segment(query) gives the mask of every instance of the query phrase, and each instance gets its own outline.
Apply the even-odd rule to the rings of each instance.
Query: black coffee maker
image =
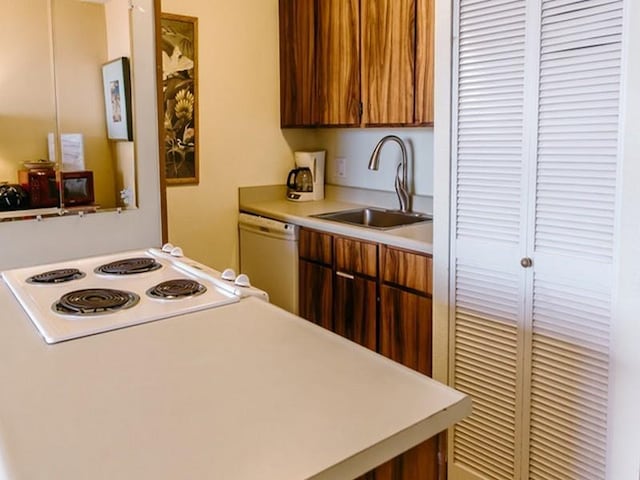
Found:
[[[287,178],[287,185],[288,189],[287,194],[287,199],[298,201],[305,201],[313,199],[313,187],[314,185],[313,176],[310,168],[306,167],[300,167],[290,171]]]

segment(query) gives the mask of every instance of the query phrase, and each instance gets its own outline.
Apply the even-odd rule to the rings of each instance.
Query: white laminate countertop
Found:
[[[331,199],[303,202],[295,202],[283,199],[276,199],[253,201],[241,201],[240,206],[241,211],[258,215],[306,227],[337,234],[349,236],[429,254],[433,252],[432,240],[433,234],[433,222],[427,222],[385,230],[362,227],[311,217],[314,215],[369,206],[361,204]]]
[[[267,303],[252,298],[230,305],[52,345],[45,343],[4,284],[0,284],[0,478],[17,480],[64,479],[121,480],[206,479],[255,480],[349,479],[445,429],[471,412],[469,397]]]

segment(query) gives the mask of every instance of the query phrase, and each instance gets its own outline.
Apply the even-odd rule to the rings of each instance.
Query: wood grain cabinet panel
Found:
[[[332,272],[331,268],[301,259],[299,259],[299,313],[301,317],[328,329],[333,330],[333,317],[332,313],[333,301]]]
[[[330,234],[302,228],[299,231],[299,256],[305,259],[321,263],[325,265],[333,265],[333,238]]]
[[[431,307],[432,303],[430,298],[422,296],[383,284],[380,288],[380,339],[379,350],[381,354],[420,372],[431,377],[432,315]]]
[[[411,124],[414,120],[414,78],[415,56],[415,0],[362,0],[361,28],[362,32],[362,60],[361,65],[363,88],[366,96],[364,106],[364,123],[372,125],[387,124]]]
[[[433,124],[434,114],[434,50],[435,0],[416,0],[416,54],[415,59],[416,63],[415,70],[415,107],[414,120],[415,124]]]
[[[366,242],[344,237],[335,237],[335,262],[336,270],[349,273],[356,273],[373,277],[377,277],[377,244]]]
[[[281,127],[290,127],[310,125],[316,123],[315,98],[316,93],[315,74],[315,59],[316,45],[315,26],[316,22],[315,9],[315,0],[279,0],[279,29],[280,39],[287,39],[280,42],[280,89]]]
[[[334,278],[334,332],[375,351],[377,346],[376,337],[377,301],[376,284],[375,280],[368,279],[357,275],[347,276],[338,272]]]
[[[433,123],[433,48],[434,0],[280,0],[280,59],[281,125],[285,127],[308,126],[378,126],[427,125]]]
[[[380,269],[382,281],[388,283],[410,289],[423,294],[432,295],[432,257],[405,251],[389,247],[381,246],[381,252]]]
[[[357,126],[360,122],[360,49],[359,32],[360,4],[359,0],[318,0],[317,50],[316,48],[317,115],[319,124],[329,126]]]
[[[420,372],[431,377],[432,365],[432,303],[430,298],[384,284],[381,284],[380,292],[379,353]],[[439,478],[441,470],[438,459],[439,438],[437,435],[375,469],[375,480],[434,480]]]

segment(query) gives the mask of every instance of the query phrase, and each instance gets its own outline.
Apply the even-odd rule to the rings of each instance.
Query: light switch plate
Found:
[[[336,157],[336,169],[335,171],[336,177],[341,178],[345,178],[346,176],[346,158],[344,157]]]

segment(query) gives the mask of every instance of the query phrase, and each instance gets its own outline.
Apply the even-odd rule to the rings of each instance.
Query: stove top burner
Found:
[[[58,313],[82,316],[86,315],[105,314],[132,307],[138,303],[140,299],[138,295],[132,292],[105,288],[92,288],[73,291],[62,296],[52,307],[54,311]]]
[[[169,299],[176,299],[195,296],[199,295],[207,291],[206,287],[195,280],[185,279],[173,279],[161,283],[147,290],[147,295],[154,298]]]
[[[99,273],[113,275],[126,275],[150,272],[159,269],[162,265],[152,258],[146,257],[136,257],[134,258],[128,258],[119,260],[106,264],[100,266],[95,269],[95,273]]]
[[[83,278],[86,274],[75,268],[65,268],[63,269],[52,270],[40,273],[27,278],[26,282],[32,284],[57,284]]]

